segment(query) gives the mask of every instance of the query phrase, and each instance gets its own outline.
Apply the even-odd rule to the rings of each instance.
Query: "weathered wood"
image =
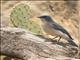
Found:
[[[78,48],[70,45],[68,43],[68,45],[64,43],[60,42],[58,43],[55,41],[54,40],[52,44],[52,41],[48,42],[45,41],[50,39],[40,38],[42,37],[37,36],[34,34],[26,30],[19,28],[13,28],[7,27],[5,28],[1,28],[0,31],[0,35],[1,33],[0,38],[1,38],[0,42],[1,42],[0,46],[1,50],[0,48],[0,53],[11,57],[14,58],[18,58],[24,60],[29,60],[27,59],[34,60],[38,60],[36,59],[43,60],[50,60],[51,59],[52,60],[57,59],[61,60],[64,59],[62,60],[69,59],[75,59],[76,57],[79,58],[80,58],[80,57],[76,56],[78,52]]]

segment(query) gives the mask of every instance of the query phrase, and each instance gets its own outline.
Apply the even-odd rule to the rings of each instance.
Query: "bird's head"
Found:
[[[43,21],[52,22],[52,18],[50,16],[46,15],[42,16],[37,17],[39,18]]]

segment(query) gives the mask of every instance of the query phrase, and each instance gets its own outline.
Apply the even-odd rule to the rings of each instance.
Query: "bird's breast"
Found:
[[[47,34],[55,36],[53,35],[56,35],[57,31],[54,29],[48,24],[44,24],[43,23],[42,28]]]

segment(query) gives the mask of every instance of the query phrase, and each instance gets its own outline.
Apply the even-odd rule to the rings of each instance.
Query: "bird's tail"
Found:
[[[78,46],[72,39],[67,41],[69,42],[69,43],[74,46],[78,47]]]

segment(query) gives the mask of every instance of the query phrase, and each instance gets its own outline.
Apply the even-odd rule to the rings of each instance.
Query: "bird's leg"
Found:
[[[59,37],[58,42],[60,41],[61,37]]]
[[[59,36],[55,36],[53,39],[57,38]]]

